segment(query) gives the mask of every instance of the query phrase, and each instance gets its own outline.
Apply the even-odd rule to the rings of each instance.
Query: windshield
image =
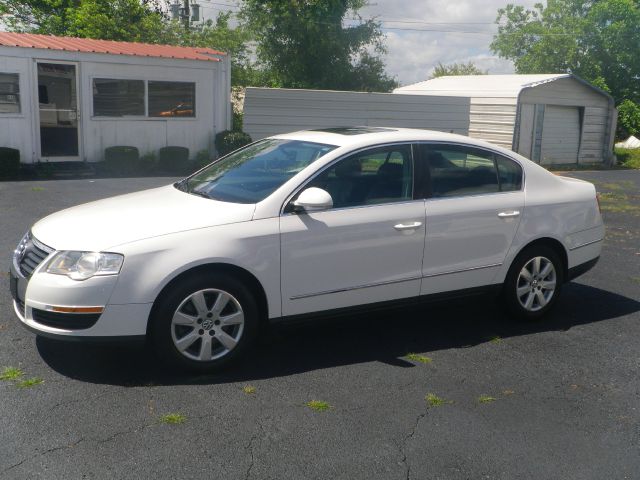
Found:
[[[225,202],[240,203],[256,203],[264,199],[300,171],[327,153],[337,146],[296,140],[276,139],[266,139],[248,146],[223,158],[190,177],[176,184],[176,188],[189,193]]]

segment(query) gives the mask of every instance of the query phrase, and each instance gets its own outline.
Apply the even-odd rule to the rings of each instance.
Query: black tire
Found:
[[[502,296],[507,311],[519,320],[530,321],[537,321],[543,318],[554,306],[561,292],[562,285],[564,281],[564,271],[563,264],[556,250],[546,245],[534,246],[524,249],[514,260],[504,282]],[[541,292],[544,299],[550,291],[544,287],[550,285],[550,274],[544,279],[537,278],[535,282],[527,283],[527,281],[521,274],[526,265],[528,273],[534,266],[535,258],[541,258],[551,263],[555,277],[555,286],[545,303],[541,302],[537,292]],[[530,295],[533,299],[530,307],[526,308]],[[518,295],[518,288],[525,292],[522,296]],[[544,267],[539,269],[544,272]],[[524,287],[529,288],[527,292]],[[540,262],[546,265],[544,261]]]
[[[199,273],[181,280],[176,283],[157,300],[151,320],[150,338],[159,357],[169,365],[197,372],[214,372],[230,366],[242,357],[252,345],[258,332],[259,322],[259,311],[251,291],[241,282],[232,276],[212,273]],[[215,312],[214,304],[217,299],[217,290],[229,296],[230,313],[226,317],[222,316],[227,307],[220,311],[217,318],[214,313],[207,314],[212,318],[203,325],[202,320],[207,320],[204,315],[199,314],[192,296],[198,296],[200,292],[211,312]],[[228,325],[212,325],[216,318],[222,319],[229,318],[236,313],[238,304],[244,317],[242,326]],[[197,318],[198,325],[175,325],[173,319],[180,306],[182,314],[189,309],[185,317]],[[202,360],[191,358],[205,352],[202,342],[211,342],[212,360]],[[227,332],[232,339],[238,333],[237,342],[230,350],[217,339]],[[200,336],[182,353],[175,344],[187,337]],[[215,358],[216,349],[221,351],[219,358]]]

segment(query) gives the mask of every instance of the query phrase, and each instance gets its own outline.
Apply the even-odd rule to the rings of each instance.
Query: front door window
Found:
[[[76,75],[76,65],[38,63],[38,88],[40,123],[41,157],[79,157],[78,122],[78,101]]]

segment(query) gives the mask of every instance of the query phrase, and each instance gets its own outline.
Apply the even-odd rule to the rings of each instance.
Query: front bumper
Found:
[[[36,272],[27,280],[12,264],[10,272],[10,287],[13,300],[14,310],[22,325],[31,331],[44,336],[67,339],[115,339],[145,336],[152,303],[112,304],[108,303],[117,281],[117,276],[96,277],[80,282],[72,280],[65,276]],[[52,306],[71,307],[104,307],[100,314],[75,313],[52,313]]]

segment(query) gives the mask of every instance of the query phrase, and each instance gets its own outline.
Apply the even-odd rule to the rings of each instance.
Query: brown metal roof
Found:
[[[72,52],[94,53],[118,55],[126,55],[163,58],[208,61],[221,61],[217,56],[227,54],[213,49],[196,47],[184,47],[127,42],[68,37],[62,37],[34,34],[0,32],[0,46],[67,51]]]

